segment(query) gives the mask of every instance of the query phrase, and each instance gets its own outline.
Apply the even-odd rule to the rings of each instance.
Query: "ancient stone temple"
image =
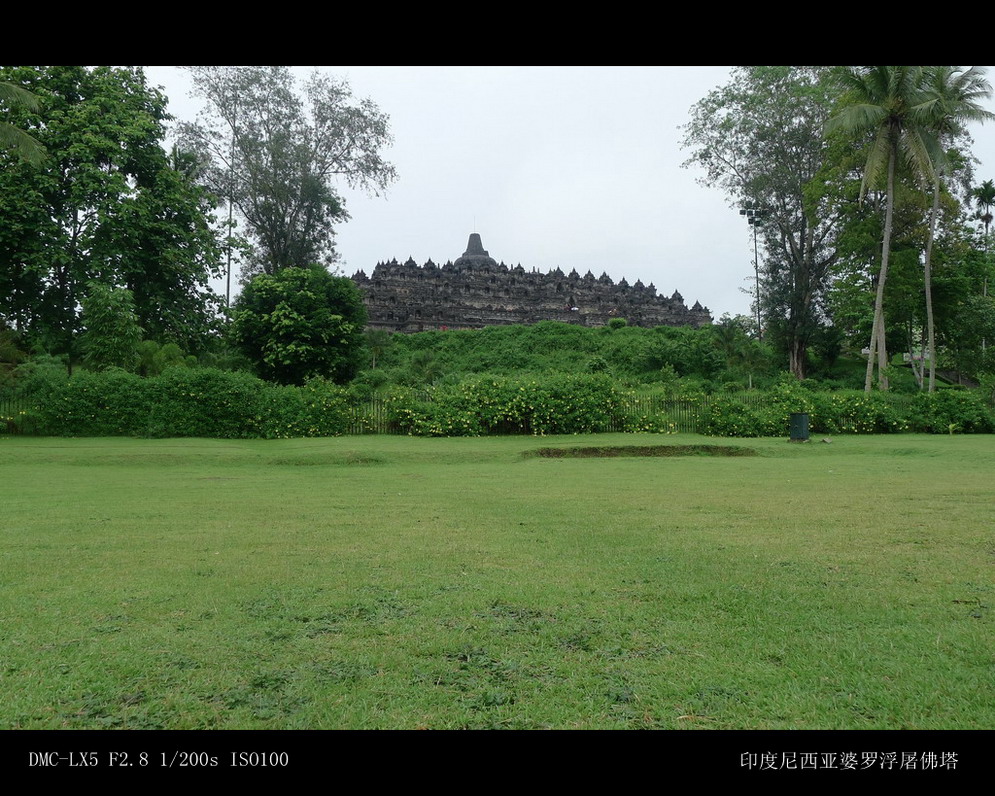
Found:
[[[400,332],[416,332],[435,329],[474,329],[492,325],[527,324],[551,320],[590,326],[604,326],[613,318],[623,318],[631,325],[649,327],[662,325],[698,327],[712,320],[708,310],[697,302],[689,309],[678,291],[668,298],[658,295],[654,286],[637,281],[630,286],[623,277],[617,284],[605,273],[596,278],[589,270],[583,277],[573,270],[567,275],[558,267],[547,273],[496,262],[483,247],[479,233],[472,233],[464,255],[439,267],[431,260],[420,266],[411,259],[401,265],[395,260],[377,264],[370,277],[360,270],[352,278],[362,290],[369,317],[369,328]]]

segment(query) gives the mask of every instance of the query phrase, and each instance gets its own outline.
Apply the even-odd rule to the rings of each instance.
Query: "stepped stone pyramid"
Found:
[[[589,271],[581,277],[575,269],[566,274],[558,267],[546,273],[496,262],[483,247],[479,233],[472,233],[462,256],[439,267],[431,259],[420,266],[410,258],[402,264],[395,259],[377,264],[369,277],[361,270],[352,277],[363,293],[369,317],[368,328],[408,333],[436,329],[474,329],[492,325],[532,324],[546,319],[594,327],[606,325],[612,318],[624,318],[631,325],[649,327],[662,325],[698,327],[713,320],[708,310],[697,302],[689,309],[678,291],[668,298],[657,294],[654,284],[646,286],[638,279],[631,287],[623,277],[617,284],[604,272],[597,278]]]

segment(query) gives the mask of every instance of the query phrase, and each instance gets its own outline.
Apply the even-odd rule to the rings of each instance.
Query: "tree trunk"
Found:
[[[910,366],[917,385],[918,389],[922,391],[924,384],[924,360],[917,361],[915,354],[916,339],[915,339],[913,319],[911,317],[907,319],[906,328],[907,354],[909,358]],[[921,348],[925,347],[924,331],[920,342]]]
[[[874,327],[876,334],[872,332],[872,339],[867,378],[865,382],[865,391],[870,392],[871,386],[872,360],[876,341],[878,365],[878,379],[879,389],[886,391],[889,389],[888,369],[888,361],[883,313],[883,299],[889,260],[894,201],[894,178],[896,154],[896,147],[893,143],[889,157],[887,198],[885,224],[882,251],[882,260],[876,295],[874,317]]]
[[[928,389],[930,393],[935,392],[935,350],[934,321],[931,288],[931,254],[935,233],[936,222],[939,209],[939,200],[940,178],[938,170],[934,182],[934,193],[929,232],[925,255],[924,272],[927,324],[927,355],[930,361]]]
[[[877,306],[875,303],[875,312],[872,324],[872,328],[871,337],[868,350],[868,359],[865,377],[865,392],[869,393],[872,389],[873,379],[873,367],[876,354],[878,323],[877,322]]]
[[[805,344],[796,333],[791,341],[789,353],[789,364],[791,373],[800,381],[806,379],[807,349]]]
[[[807,353],[810,331],[810,313],[813,300],[812,289],[812,274],[815,267],[815,228],[805,221],[802,234],[799,239],[801,248],[792,264],[794,289],[790,307],[789,327],[790,331],[789,360],[791,373],[800,381],[807,377]]]
[[[889,378],[889,358],[885,341],[885,323],[882,306],[882,311],[878,321],[878,346],[877,350],[878,358],[878,386],[880,390],[887,391],[890,385]]]

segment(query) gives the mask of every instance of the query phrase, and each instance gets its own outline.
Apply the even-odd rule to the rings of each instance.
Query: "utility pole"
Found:
[[[754,254],[755,281],[756,285],[755,293],[756,307],[756,319],[757,325],[758,341],[762,342],[761,307],[761,301],[759,267],[757,236],[757,227],[765,215],[765,211],[755,206],[751,203],[748,203],[738,212],[747,218],[749,224],[753,230]]]

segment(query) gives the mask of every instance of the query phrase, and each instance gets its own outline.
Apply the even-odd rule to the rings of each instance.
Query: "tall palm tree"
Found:
[[[828,122],[827,131],[837,130],[852,134],[872,134],[860,194],[862,200],[869,188],[880,183],[882,175],[886,174],[886,207],[881,266],[878,279],[867,371],[865,381],[865,391],[871,391],[875,352],[877,356],[879,388],[888,390],[888,360],[883,312],[883,299],[888,269],[893,219],[896,169],[900,160],[909,168],[914,176],[931,180],[933,176],[932,156],[935,151],[935,139],[923,122],[925,115],[924,83],[927,74],[923,66],[872,66],[841,70],[840,79],[846,94],[845,104],[841,111]]]
[[[995,183],[991,180],[986,180],[980,185],[971,190],[971,197],[977,202],[979,207],[977,217],[985,224],[985,234],[986,248],[988,240],[990,225],[993,219],[992,209],[995,204]]]
[[[24,161],[37,165],[41,163],[45,155],[45,147],[31,136],[16,126],[8,122],[0,122],[0,148],[11,150]],[[16,107],[22,107],[28,110],[37,110],[39,105],[38,99],[34,94],[18,85],[12,83],[0,81],[0,109]]]
[[[985,251],[987,260],[990,243],[989,227],[993,219],[992,209],[995,204],[995,181],[987,180],[971,191],[971,195],[977,202],[979,206],[978,217],[985,225]],[[983,284],[983,296],[988,297],[988,278],[986,273]],[[986,340],[982,337],[982,351],[986,351]]]
[[[366,345],[370,352],[372,360],[371,369],[376,369],[378,357],[382,356],[391,343],[391,333],[382,329],[367,329],[364,334]]]
[[[925,92],[927,101],[923,108],[925,123],[931,127],[937,138],[938,148],[938,159],[934,166],[933,202],[925,256],[924,271],[927,323],[927,345],[930,362],[928,392],[935,392],[935,343],[931,285],[931,254],[939,208],[941,179],[950,169],[944,148],[956,134],[962,131],[965,122],[995,119],[995,115],[981,106],[980,101],[990,99],[993,88],[984,77],[986,70],[980,67],[965,70],[951,66],[936,66],[929,70]]]

